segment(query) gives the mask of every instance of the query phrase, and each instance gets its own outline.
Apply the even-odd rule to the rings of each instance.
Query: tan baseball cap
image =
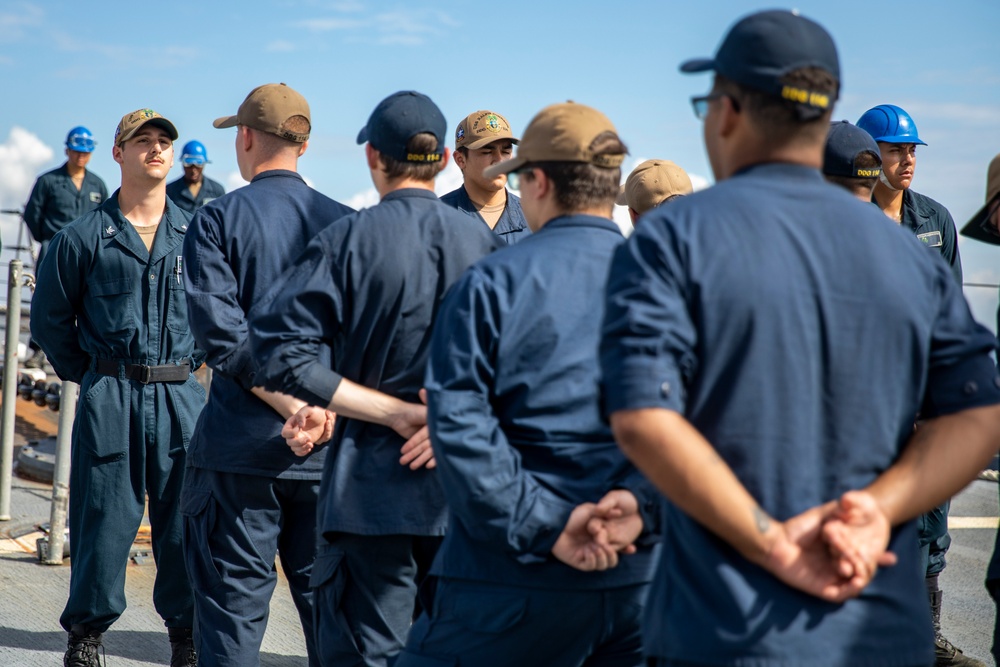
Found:
[[[518,170],[526,164],[541,162],[582,162],[608,168],[620,167],[626,154],[594,154],[590,148],[594,140],[604,132],[618,133],[610,120],[602,113],[590,107],[570,101],[546,107],[533,118],[526,129],[519,145],[517,157],[491,166],[484,171],[484,178],[491,178]]]
[[[177,140],[179,133],[171,122],[152,109],[144,108],[132,112],[123,116],[116,129],[114,142],[116,146],[123,144],[134,136],[142,126],[151,123],[165,130],[172,140]]]
[[[666,160],[647,160],[638,165],[631,173],[622,187],[616,200],[616,204],[625,205],[641,214],[655,207],[673,195],[686,195],[693,192],[692,182],[686,172],[673,162]]]
[[[213,124],[216,128],[227,128],[241,125],[272,134],[293,142],[302,143],[308,140],[310,132],[300,133],[292,132],[285,127],[286,122],[293,116],[304,116],[311,123],[309,105],[303,96],[284,83],[261,85],[250,92],[238,109],[237,114],[216,119]]]
[[[498,140],[505,139],[509,140],[514,144],[520,143],[518,139],[513,136],[508,121],[504,116],[488,110],[481,110],[469,115],[459,123],[455,135],[455,148],[466,148],[472,150],[480,148]]]

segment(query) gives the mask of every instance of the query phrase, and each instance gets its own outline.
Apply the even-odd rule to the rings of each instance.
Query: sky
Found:
[[[356,136],[377,102],[397,90],[412,89],[428,94],[440,105],[452,131],[462,117],[480,108],[505,114],[517,135],[542,107],[569,99],[605,112],[631,150],[622,176],[643,159],[670,158],[688,171],[698,186],[713,180],[689,98],[708,91],[709,75],[681,75],[676,66],[690,57],[712,56],[729,26],[748,13],[781,5],[727,0],[699,3],[672,0],[472,3],[449,0],[394,2],[298,0],[139,3],[0,0],[0,209],[22,209],[36,176],[63,163],[66,132],[77,124],[90,127],[99,143],[89,167],[114,191],[121,178],[111,155],[114,130],[123,114],[148,106],[173,121],[181,134],[177,149],[191,138],[205,143],[211,162],[204,173],[230,189],[242,185],[234,157],[235,129],[214,130],[213,119],[234,113],[249,91],[262,83],[285,82],[303,94],[311,105],[313,132],[299,169],[309,183],[329,196],[356,207],[377,202]],[[833,118],[856,121],[865,110],[882,102],[900,105],[912,115],[927,146],[919,148],[913,189],[944,203],[960,227],[983,204],[987,163],[1000,149],[1000,4],[996,0],[906,3],[802,0],[790,6],[827,27],[839,47],[843,86]],[[1000,249],[966,239],[960,242],[966,283],[1000,283]],[[978,319],[993,327],[998,290],[967,286],[966,293]],[[0,231],[5,246],[17,244],[18,218],[0,214]],[[459,185],[461,176],[451,164],[437,185],[441,194]],[[4,282],[10,249],[0,256]],[[615,218],[624,223],[625,210],[617,207]],[[182,175],[177,163],[170,180]]]

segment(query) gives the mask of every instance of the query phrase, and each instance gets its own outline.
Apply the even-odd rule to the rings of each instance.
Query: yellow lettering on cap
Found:
[[[824,109],[828,108],[830,103],[829,96],[825,94],[809,91],[790,86],[783,86],[781,93],[781,98],[800,104],[806,104],[817,108]]]
[[[409,162],[441,162],[442,156],[438,154],[420,154],[408,153],[406,159]]]
[[[877,177],[881,174],[881,169],[858,169],[856,175],[859,177]]]

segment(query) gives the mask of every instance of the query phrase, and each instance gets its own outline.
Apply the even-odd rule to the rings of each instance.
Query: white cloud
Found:
[[[23,36],[24,28],[38,26],[42,24],[44,17],[44,13],[40,6],[25,4],[18,11],[10,10],[0,13],[0,43],[13,41]]]
[[[238,171],[234,172],[229,172],[221,177],[220,181],[224,185],[226,192],[230,192],[241,187],[247,186],[248,182],[244,180],[240,173]]]
[[[314,33],[322,33],[338,31],[348,33],[347,39],[351,41],[364,41],[384,45],[417,46],[427,43],[430,39],[443,35],[445,29],[453,29],[461,24],[447,13],[428,9],[402,10],[378,13],[368,17],[358,15],[363,11],[363,7],[354,3],[345,6],[334,6],[333,9],[343,14],[349,13],[355,15],[350,17],[337,16],[312,18],[294,22],[293,26],[303,28]]]
[[[46,145],[34,134],[20,127],[14,126],[6,139],[0,146],[0,207],[5,208],[22,208],[30,193],[31,188],[40,171],[41,167],[52,159],[55,153],[53,149]]]
[[[365,20],[332,18],[316,18],[299,21],[292,24],[296,27],[301,27],[314,32],[325,32],[339,30],[350,30],[367,27],[371,22]]]
[[[265,49],[269,52],[291,52],[296,50],[296,45],[291,42],[281,40],[273,41],[266,45]]]
[[[53,158],[54,150],[43,143],[37,136],[22,128],[15,126],[11,130],[6,140],[0,146],[0,210],[22,210],[41,168]],[[0,238],[5,246],[16,244],[20,232],[22,244],[26,246],[30,244],[30,237],[26,230],[21,230],[21,217],[10,214],[1,214],[0,219]],[[6,267],[7,262],[15,257],[13,252],[4,249],[0,265]],[[32,261],[27,254],[22,254],[21,259],[30,265]],[[6,301],[6,292],[0,298]]]

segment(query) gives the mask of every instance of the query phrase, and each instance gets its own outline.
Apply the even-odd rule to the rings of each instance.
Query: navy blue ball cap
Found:
[[[838,96],[801,89],[784,84],[781,80],[791,71],[807,67],[817,67],[840,80],[839,62],[836,47],[830,34],[819,24],[796,13],[783,10],[770,10],[749,15],[736,23],[725,37],[714,58],[703,58],[686,61],[680,67],[680,72],[691,73],[713,71],[741,85],[793,101],[804,107],[822,112],[831,109]]]
[[[881,161],[879,148],[877,144],[868,132],[846,121],[838,121],[831,124],[824,151],[823,174],[833,176],[869,178],[880,176],[881,168],[863,168],[856,165],[857,158],[863,153],[867,152],[873,154],[880,165]]]
[[[418,163],[440,162],[444,152],[447,123],[438,106],[427,96],[415,91],[400,91],[386,98],[379,103],[358,135],[357,144],[369,143],[382,154],[400,161]],[[437,137],[437,151],[429,154],[414,154],[407,151],[407,144],[416,134],[429,133]]]

